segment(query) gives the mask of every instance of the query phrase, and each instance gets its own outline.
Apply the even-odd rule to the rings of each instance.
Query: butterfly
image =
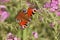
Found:
[[[35,12],[37,11],[33,8],[31,7],[30,6],[27,10],[23,9],[24,10],[19,11],[16,17],[16,19],[18,23],[21,27],[22,29],[23,27],[23,29],[27,27],[27,25],[31,20],[31,18],[34,13]]]

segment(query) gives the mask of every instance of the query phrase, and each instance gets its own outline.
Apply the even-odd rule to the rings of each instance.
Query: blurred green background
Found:
[[[60,19],[60,18],[57,18],[57,17],[56,18],[54,14],[50,14],[51,12],[47,13],[47,9],[43,8],[43,6],[45,2],[48,2],[49,0],[29,0],[31,3],[36,3],[38,7],[40,10],[39,12],[36,12],[32,17],[32,19],[31,22],[28,24],[28,28],[26,28],[24,30],[21,30],[17,22],[17,23],[15,18],[19,10],[23,9],[23,8],[26,8],[27,10],[28,6],[26,5],[26,0],[10,0],[10,2],[6,3],[3,4],[7,6],[7,10],[10,13],[10,17],[7,20],[5,20],[5,22],[2,23],[0,23],[0,40],[5,40],[7,36],[8,33],[10,32],[16,36],[23,39],[23,40],[60,40],[60,25],[58,24],[55,19],[57,18],[57,19]],[[34,38],[34,36],[32,35],[32,33],[34,31],[38,33],[38,38],[36,39],[36,38]],[[49,25],[50,22],[55,22],[57,26],[51,27]],[[40,12],[40,11],[42,11]],[[54,20],[55,20],[55,21]]]

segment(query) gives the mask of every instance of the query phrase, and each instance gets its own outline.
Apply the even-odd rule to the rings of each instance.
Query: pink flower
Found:
[[[51,7],[52,7],[59,6],[53,3],[51,3]]]
[[[8,33],[7,36],[7,40],[13,40],[14,39],[14,35],[12,33]]]
[[[38,33],[36,32],[32,32],[33,36],[36,38],[38,38]]]
[[[21,40],[21,39],[16,37],[16,36],[11,33],[8,33],[7,38],[7,40]]]
[[[57,4],[58,4],[58,0],[51,0],[52,3]]]
[[[12,33],[8,33],[7,37],[8,36],[13,35]]]
[[[58,5],[54,4],[56,3],[51,3],[51,8],[58,9]]]
[[[20,38],[14,37],[14,40],[22,40]]]
[[[1,3],[5,3],[11,1],[9,0],[0,0]]]
[[[0,8],[6,8],[6,6],[4,5],[0,5]]]
[[[51,0],[51,6],[50,11],[54,12],[57,8],[58,10],[58,1],[54,0]]]
[[[60,16],[60,11],[57,11],[56,14],[58,16]]]
[[[45,8],[49,8],[51,12],[53,12],[58,9],[58,0],[51,0],[51,2],[45,4],[44,6]]]
[[[44,6],[44,8],[49,8],[50,7],[50,3],[46,2]]]
[[[51,5],[50,11],[53,12],[57,10],[58,8],[58,6],[57,5],[53,5],[52,7]]]
[[[4,22],[9,16],[8,12],[4,11],[6,12],[2,12],[0,20],[2,22]]]
[[[60,0],[58,0],[58,4],[60,5]]]
[[[56,10],[54,8],[50,8],[50,11],[53,12]]]
[[[18,40],[18,38],[16,37],[14,37],[14,40]]]
[[[9,16],[9,14],[6,10],[6,6],[2,5],[0,5],[0,22],[4,22]]]

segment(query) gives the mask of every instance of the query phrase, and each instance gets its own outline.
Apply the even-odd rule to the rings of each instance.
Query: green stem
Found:
[[[21,40],[23,40],[23,30],[21,30]]]

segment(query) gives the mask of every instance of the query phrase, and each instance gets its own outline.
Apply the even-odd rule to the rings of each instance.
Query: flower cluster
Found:
[[[21,40],[12,34],[12,33],[8,33],[7,38],[7,40]]]
[[[6,10],[6,6],[2,5],[0,5],[0,22],[4,22],[9,16],[9,14]]]
[[[47,2],[44,6],[46,8],[50,8],[50,11],[54,11],[58,9],[58,0],[51,0],[51,2]]]
[[[34,37],[34,38],[38,38],[38,33],[36,32],[32,32],[32,33]]]
[[[58,10],[59,8],[59,0],[51,0],[51,2],[49,2],[45,3],[44,8],[50,8],[48,9],[52,12],[55,12],[57,16],[60,16],[60,10]]]

